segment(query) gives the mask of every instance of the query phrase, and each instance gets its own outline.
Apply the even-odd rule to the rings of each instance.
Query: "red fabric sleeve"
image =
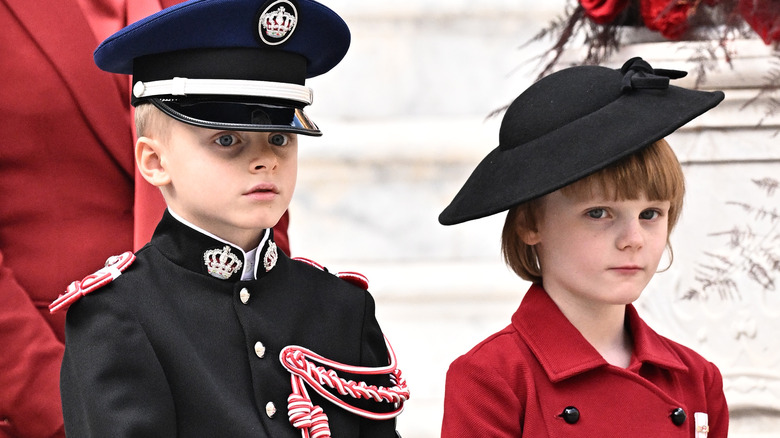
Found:
[[[444,413],[441,438],[517,438],[525,435],[521,425],[524,409],[523,402],[519,400],[510,382],[504,379],[501,372],[494,369],[492,363],[482,363],[478,360],[464,356],[454,361],[447,372],[444,402]],[[530,433],[524,436],[540,436]]]
[[[729,415],[727,403],[723,389],[723,381],[721,373],[714,364],[710,364],[713,374],[709,392],[707,398],[707,405],[708,423],[710,431],[707,438],[727,438],[728,434],[729,420]]]
[[[11,270],[4,265],[2,252],[0,252],[0,331],[5,339],[13,339],[15,342],[4,342],[0,362],[0,413],[7,418],[0,418],[0,438],[20,436],[15,431],[24,431],[24,437],[64,437],[61,405],[59,390],[59,373],[64,347],[57,339],[50,327],[33,304],[28,295],[13,277]]]

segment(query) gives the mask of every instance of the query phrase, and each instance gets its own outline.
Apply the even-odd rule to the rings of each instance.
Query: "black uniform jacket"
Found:
[[[203,252],[227,245],[179,222],[166,212],[150,243],[137,252],[135,262],[114,281],[80,299],[68,310],[66,328],[66,350],[61,372],[61,389],[66,430],[68,437],[301,437],[287,419],[287,399],[291,391],[290,375],[279,362],[280,349],[291,344],[305,347],[327,358],[346,364],[375,367],[389,364],[382,332],[375,318],[373,297],[366,291],[327,272],[287,257],[280,250],[274,267],[265,273],[261,255],[255,281],[240,281],[240,271],[224,281],[207,274]],[[369,421],[336,407],[308,388],[314,404],[322,407],[328,416],[333,437],[396,437],[395,420]],[[364,401],[356,405],[376,411],[392,410],[391,404]],[[391,384],[385,375],[373,380],[360,376],[343,376],[385,386]],[[272,240],[268,239],[259,250],[264,255]],[[231,252],[243,259],[243,252],[234,247]]]

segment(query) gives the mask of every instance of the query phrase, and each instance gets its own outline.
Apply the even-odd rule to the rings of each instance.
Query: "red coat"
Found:
[[[627,306],[627,320],[634,340],[634,353],[628,370],[609,365],[565,317],[541,287],[532,285],[507,328],[491,336],[452,363],[447,374],[442,438],[469,437],[645,437],[696,437],[694,420],[695,412],[708,413],[709,438],[726,437],[728,432],[728,411],[722,387],[722,377],[716,366],[689,349],[657,334],[640,319],[632,305]],[[683,408],[686,417],[679,426],[672,421],[674,411]],[[682,421],[683,415],[678,412],[676,418]]]
[[[134,177],[133,130],[129,113],[129,78],[99,71],[91,56],[98,42],[76,0],[0,0],[0,185],[0,395],[0,438],[63,436],[59,389],[59,371],[63,348],[64,314],[50,315],[47,307],[71,282],[82,278],[104,264],[106,258],[134,248],[134,228],[136,244],[148,241],[164,207],[158,190]],[[132,0],[127,14],[131,21],[180,0]],[[276,233],[279,246],[286,245],[286,228]]]

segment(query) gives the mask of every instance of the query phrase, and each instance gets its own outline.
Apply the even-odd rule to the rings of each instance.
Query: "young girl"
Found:
[[[502,236],[502,251],[507,264],[522,278],[533,282],[507,328],[491,336],[452,363],[447,375],[442,437],[727,437],[728,415],[720,370],[695,352],[652,331],[637,314],[633,304],[656,271],[682,207],[684,180],[680,165],[664,137],[724,99],[721,92],[704,92],[669,86],[669,78],[681,77],[685,72],[652,69],[647,62],[634,57],[620,71],[594,66],[571,67],[542,79],[519,96],[507,110],[500,131],[500,145],[483,160],[439,219],[447,226],[509,209]]]

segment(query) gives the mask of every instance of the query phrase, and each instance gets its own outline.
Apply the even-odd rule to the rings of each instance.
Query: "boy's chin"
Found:
[[[267,216],[262,220],[258,222],[262,227],[262,229],[272,228],[276,226],[281,220],[284,214],[284,211],[280,214],[271,216]]]

